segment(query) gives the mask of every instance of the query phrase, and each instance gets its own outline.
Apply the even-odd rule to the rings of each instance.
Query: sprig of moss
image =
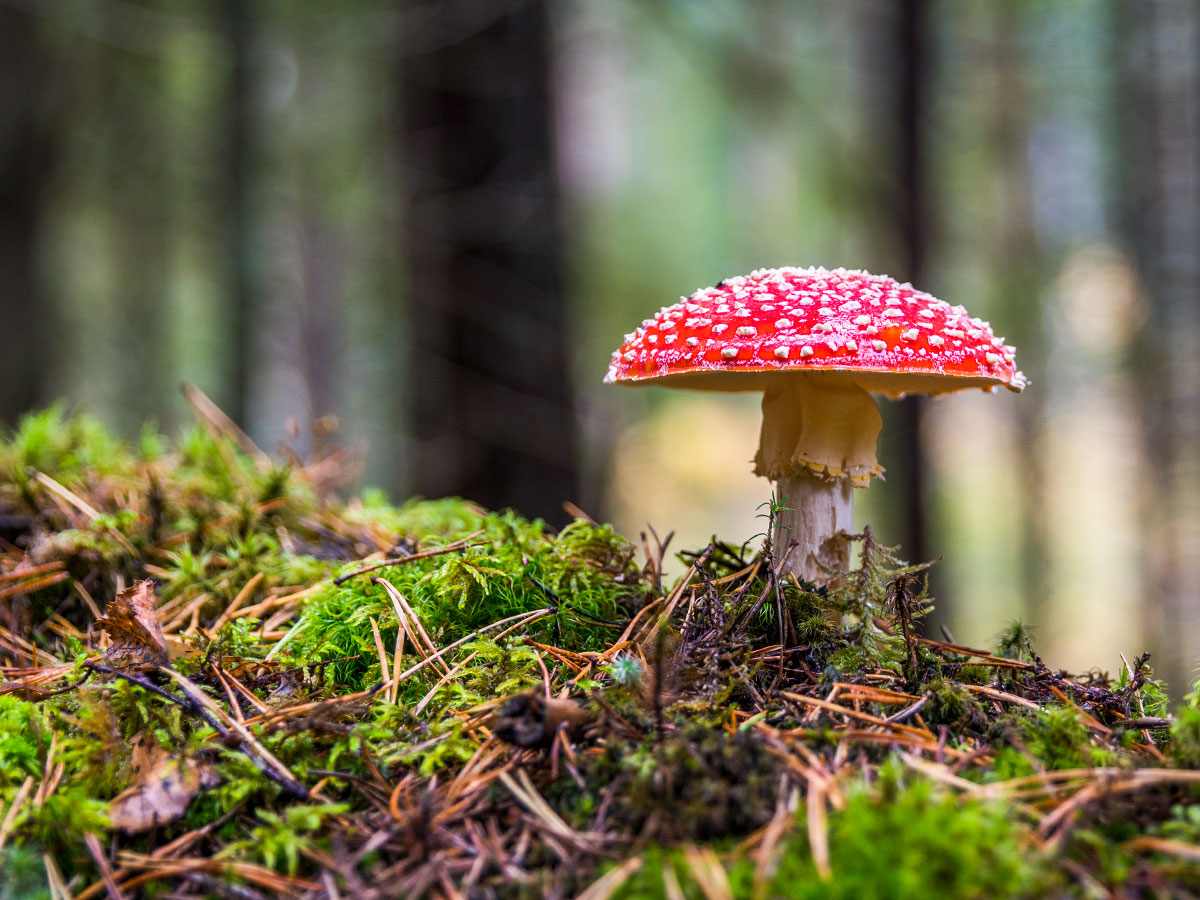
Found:
[[[980,898],[989,900],[1041,896],[1062,883],[1052,861],[1029,851],[1028,828],[999,805],[955,797],[926,779],[904,777],[898,765],[885,765],[877,784],[850,789],[844,809],[828,811],[828,838],[832,878],[821,878],[807,839],[806,814],[799,812],[787,837],[776,847],[765,896],[787,900],[851,900],[868,897],[878,900],[907,900],[918,897]],[[705,896],[683,852],[659,847],[646,853],[644,866],[616,891],[615,898],[670,898],[664,883],[664,870],[670,869],[687,898]],[[756,890],[757,861],[736,853],[725,863],[728,880],[735,900],[764,896]]]

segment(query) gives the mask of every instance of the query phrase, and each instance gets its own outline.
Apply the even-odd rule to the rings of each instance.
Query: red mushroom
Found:
[[[777,518],[776,543],[781,548],[796,540],[786,569],[811,582],[822,582],[848,567],[849,545],[841,535],[852,530],[852,487],[864,487],[882,471],[874,450],[882,421],[871,392],[895,398],[911,393],[938,394],[970,388],[1023,390],[1027,382],[1014,365],[1014,349],[995,336],[988,324],[905,283],[860,271],[787,268],[759,270],[698,291],[643,322],[613,355],[605,382],[631,385],[644,384],[712,391],[763,391],[763,420],[759,448],[754,458],[755,473],[777,482],[777,498],[787,508]]]

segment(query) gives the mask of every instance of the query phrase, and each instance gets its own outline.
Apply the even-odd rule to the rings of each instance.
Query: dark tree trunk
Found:
[[[50,171],[50,132],[39,104],[49,70],[31,15],[0,4],[0,129],[0,355],[4,356],[0,379],[0,422],[11,424],[25,411],[46,401],[45,386],[48,310],[35,273],[42,197]]]
[[[574,417],[566,354],[566,319],[560,258],[559,212],[551,133],[547,6],[533,0],[449,0],[409,5],[402,63],[404,184],[408,193],[406,237],[410,283],[412,430],[411,487],[427,496],[460,494],[492,507],[510,506],[525,514],[562,521],[561,502],[575,497]]]
[[[250,191],[254,113],[251,97],[251,0],[223,0],[222,16],[228,59],[226,119],[224,139],[226,207],[226,261],[228,357],[229,378],[218,394],[219,403],[241,428],[250,430],[247,399],[254,365],[255,346],[253,341],[255,292],[252,265],[252,232]]]
[[[175,387],[168,378],[170,354],[166,334],[172,216],[166,132],[163,126],[165,65],[161,56],[96,45],[96,65],[92,72],[101,94],[106,130],[103,156],[95,162],[104,188],[102,201],[104,213],[114,231],[112,282],[114,317],[108,352],[112,367],[106,379],[110,384],[106,417],[123,432],[134,435],[146,420],[163,416]],[[113,32],[119,34],[121,11],[117,6],[106,6],[103,19]]]
[[[1046,315],[1041,306],[1042,276],[1039,265],[1043,257],[1034,226],[1034,191],[1030,166],[1031,108],[1027,80],[1034,67],[1027,55],[1023,38],[1027,5],[1017,3],[996,4],[993,16],[993,34],[986,52],[995,58],[997,96],[985,124],[997,152],[998,174],[1002,181],[1005,200],[997,222],[996,247],[990,275],[995,299],[992,321],[1022,351],[1018,358],[1035,385],[1041,384],[1048,364],[1044,326]],[[1021,466],[1020,495],[1013,500],[1021,506],[1022,535],[1012,537],[1019,545],[1021,599],[1019,617],[1029,619],[1048,590],[1048,535],[1044,498],[1050,484],[1044,452],[1029,452]],[[1042,446],[1042,428],[1047,419],[1049,387],[1025,392],[1017,406],[1018,445],[1031,450]]]
[[[892,215],[900,249],[899,270],[893,274],[901,280],[910,281],[919,288],[924,287],[928,228],[925,165],[923,150],[927,101],[927,34],[930,23],[925,0],[900,0],[897,6],[894,37],[897,93],[895,100],[896,170]],[[900,471],[888,476],[900,479],[903,508],[901,544],[904,556],[915,562],[926,561],[928,554],[926,500],[926,468],[920,429],[924,398],[914,395],[900,402],[898,459]]]
[[[1178,696],[1192,680],[1200,638],[1200,564],[1197,560],[1196,536],[1200,531],[1200,368],[1197,364],[1197,347],[1200,343],[1200,305],[1196,297],[1200,279],[1200,132],[1195,113],[1200,106],[1200,15],[1191,0],[1158,0],[1142,3],[1118,2],[1113,35],[1121,71],[1121,170],[1126,176],[1123,226],[1152,301],[1147,345],[1141,353],[1142,396],[1157,398],[1144,406],[1149,455],[1155,476],[1149,536],[1151,589],[1146,605],[1157,669]]]

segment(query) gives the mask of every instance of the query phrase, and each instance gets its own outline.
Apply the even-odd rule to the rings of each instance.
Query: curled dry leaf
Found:
[[[493,727],[496,735],[502,740],[520,747],[544,747],[550,744],[561,724],[571,729],[581,726],[594,719],[594,714],[571,699],[546,698],[539,694],[531,692],[510,697],[497,715]]]
[[[154,666],[167,665],[169,661],[167,644],[155,610],[155,592],[153,580],[146,579],[138,582],[122,591],[107,605],[104,616],[95,621],[96,626],[107,631],[113,642],[107,653],[109,660],[117,664]]]
[[[136,779],[127,789],[111,801],[109,815],[112,827],[130,834],[139,833],[180,818],[186,811],[189,804],[202,788],[211,787],[215,782],[215,774],[211,767],[192,760],[173,757],[144,732],[140,732],[133,740],[132,764]]]

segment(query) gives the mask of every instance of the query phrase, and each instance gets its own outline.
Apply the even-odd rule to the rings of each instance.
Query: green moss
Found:
[[[958,681],[963,684],[983,685],[992,680],[992,670],[986,666],[980,665],[971,665],[967,664],[958,668],[956,675]]]
[[[49,747],[52,730],[41,706],[10,695],[0,695],[0,800],[10,801],[27,776],[40,777],[43,770],[43,758]]]
[[[1024,721],[1026,746],[1047,770],[1066,769],[1092,765],[1104,765],[1112,761],[1110,754],[1093,745],[1089,731],[1074,707],[1056,705],[1043,708]]]
[[[603,753],[581,760],[581,773],[591,789],[582,795],[570,779],[557,783],[552,794],[581,828],[586,830],[596,797],[603,795],[607,787],[616,783],[620,788],[610,807],[610,820],[624,832],[674,840],[711,840],[730,835],[742,836],[765,824],[772,814],[783,768],[780,759],[769,751],[756,733],[748,732],[729,733],[700,723],[681,721],[678,729],[658,739],[641,742],[609,741]]]
[[[296,875],[302,854],[313,849],[317,843],[313,836],[320,829],[327,818],[346,812],[350,808],[344,804],[293,804],[280,814],[259,808],[254,815],[263,823],[251,829],[247,840],[228,845],[219,856],[234,858],[247,854],[258,859],[268,868],[284,870],[290,876]]]
[[[932,680],[924,686],[929,698],[921,710],[922,716],[930,726],[956,726],[964,725],[973,730],[986,722],[986,715],[980,705],[964,687],[960,684],[939,677]]]
[[[1176,764],[1185,768],[1200,769],[1200,708],[1189,703],[1178,710],[1175,723],[1171,727],[1170,755]]]
[[[92,866],[83,847],[83,836],[89,833],[101,833],[108,830],[108,802],[93,795],[86,784],[69,783],[60,787],[39,805],[29,805],[18,817],[18,824],[27,838],[52,851],[58,851],[60,860],[68,860],[74,865],[63,873],[69,875],[74,867],[91,870]]]
[[[3,876],[0,880],[0,900],[52,900],[47,882],[42,849],[35,844],[19,845],[10,844],[0,851],[0,872]]]
[[[23,415],[15,429],[0,446],[0,472],[14,485],[25,488],[29,483],[28,471],[32,469],[49,475],[69,487],[83,484],[91,476],[117,473],[132,468],[135,458],[131,449],[123,442],[117,439],[94,417],[82,414],[67,416],[65,403],[57,402],[43,411]]]
[[[105,846],[145,852],[180,834],[221,821],[188,851],[316,878],[324,854],[355,853],[369,834],[390,835],[365,858],[382,871],[431,858],[466,838],[459,815],[487,839],[545,826],[518,823],[523,806],[495,776],[499,768],[528,777],[556,814],[580,832],[606,828],[605,853],[647,852],[647,866],[620,890],[622,896],[665,896],[659,866],[670,866],[690,899],[703,895],[678,844],[689,841],[724,853],[735,897],[753,896],[754,860],[735,848],[776,814],[782,785],[805,789],[801,768],[815,758],[836,769],[847,803],[827,813],[833,881],[821,881],[811,860],[803,801],[781,844],[764,897],[1039,896],[1069,889],[1051,873],[1065,856],[1114,889],[1179,878],[1169,861],[1122,847],[1137,832],[1200,843],[1196,797],[1182,788],[1160,788],[1089,810],[1052,859],[1032,853],[1028,821],[1005,807],[972,802],[886,762],[895,748],[860,736],[882,727],[818,710],[810,701],[831,696],[872,716],[889,717],[903,706],[872,701],[871,686],[926,696],[905,749],[935,759],[930,735],[952,750],[978,750],[955,771],[964,778],[993,782],[1045,770],[1094,765],[1157,766],[1138,731],[1119,729],[1122,715],[1166,715],[1165,693],[1141,658],[1115,680],[1051,678],[1118,736],[1091,728],[1049,689],[1045,668],[996,668],[916,641],[914,624],[930,606],[908,567],[865,531],[860,565],[833,589],[771,578],[765,555],[722,543],[682,556],[698,573],[672,613],[653,620],[655,632],[581,673],[587,654],[608,649],[659,591],[635,560],[634,546],[608,527],[579,519],[558,533],[512,512],[490,512],[455,498],[392,505],[376,491],[348,503],[322,497],[295,470],[248,456],[230,440],[196,428],[172,443],[148,428],[133,449],[85,417],[66,417],[60,408],[29,418],[0,447],[0,511],[46,526],[17,536],[34,561],[64,560],[67,581],[21,597],[19,612],[36,625],[55,613],[86,635],[95,618],[74,587],[83,583],[99,605],[133,579],[153,575],[168,617],[189,606],[198,614],[175,667],[234,715],[218,664],[255,696],[239,695],[240,710],[330,699],[375,686],[384,678],[371,621],[378,626],[390,667],[400,621],[383,585],[354,572],[385,548],[409,559],[370,573],[401,591],[437,647],[464,643],[400,682],[394,705],[383,691],[251,727],[260,744],[306,785],[322,784],[320,796],[298,805],[231,738],[220,739],[199,716],[141,687],[97,675],[73,690],[35,702],[0,694],[0,802],[10,803],[22,784],[62,765],[62,778],[44,803],[25,805],[3,854],[0,891],[41,891],[47,853],[78,891],[98,877],[82,834],[102,831]],[[133,782],[130,743],[139,731],[214,772],[217,784],[193,799],[184,818],[143,837],[110,836],[104,828],[105,802]],[[546,677],[594,716],[570,734],[570,747],[506,748],[486,717],[499,701],[522,692],[541,694]],[[576,896],[593,879],[600,857],[573,847],[566,861],[535,836],[517,865],[480,865],[479,896]],[[1200,704],[1195,695],[1154,738],[1170,763],[1200,769]],[[305,588],[304,604],[213,625],[252,578],[259,577],[247,605]],[[29,470],[47,471],[86,499],[99,515],[67,515]],[[83,659],[93,646],[43,627],[37,639],[60,659]],[[1034,659],[1028,630],[1016,623],[1001,636],[998,652],[1011,659]],[[465,805],[437,827],[427,827],[469,761]],[[1043,709],[981,698],[969,685],[1000,687]],[[502,636],[493,622],[539,610],[549,613]],[[861,700],[831,693],[834,680],[865,688]],[[418,650],[406,641],[401,667],[416,666]],[[402,816],[393,818],[387,801],[398,784]],[[5,549],[5,572],[20,560],[21,550]],[[159,672],[142,676],[175,691]]]
[[[768,880],[766,896],[799,900],[858,900],[865,897],[886,900],[925,897],[983,898],[1014,898],[1039,895],[1058,882],[1050,861],[1029,852],[1024,826],[1010,818],[1003,806],[962,799],[918,778],[906,783],[895,768],[886,769],[880,784],[851,791],[844,810],[828,812],[828,837],[833,878],[822,880],[813,861],[803,813],[777,851],[774,872]],[[688,898],[704,897],[683,852],[659,849],[648,852],[645,866],[614,895],[623,898],[668,898],[663,885],[663,870],[670,866]],[[754,898],[756,863],[740,854],[726,869],[734,898]]]
[[[486,544],[377,570],[372,575],[393,584],[410,604],[437,645],[443,646],[502,619],[550,607],[554,613],[521,630],[540,640],[554,640],[578,650],[600,650],[615,636],[619,621],[645,600],[648,587],[632,559],[632,548],[609,527],[578,520],[556,535],[546,535],[542,525],[508,513],[476,516],[468,503],[435,502],[430,517],[443,526],[449,523],[454,527],[444,538],[425,536],[420,549],[433,550],[481,531],[473,542]],[[365,575],[338,585],[330,583],[310,602],[287,647],[290,655],[303,663],[353,656],[333,669],[338,681],[359,690],[380,677],[370,620],[378,622],[386,649],[392,649],[400,624],[386,591]],[[403,519],[420,521],[427,504],[409,504]],[[455,658],[460,659],[474,651],[464,647]]]
[[[997,636],[995,643],[995,651],[997,655],[1005,658],[1023,662],[1031,662],[1034,657],[1032,638],[1032,630],[1019,620],[1015,620]]]
[[[990,725],[988,733],[989,741],[998,751],[988,778],[996,781],[1031,775],[1039,771],[1069,769],[1091,766],[1107,766],[1121,763],[1120,753],[1114,748],[1097,744],[1075,707],[1055,704],[1033,711],[1007,714]]]

